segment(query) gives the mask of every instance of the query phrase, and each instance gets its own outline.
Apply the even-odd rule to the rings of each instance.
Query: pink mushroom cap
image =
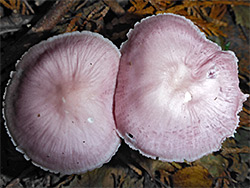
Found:
[[[182,16],[171,14],[166,14],[149,17],[136,24],[133,30],[128,33],[128,39],[121,47],[121,55],[118,77],[118,82],[115,97],[115,115],[118,132],[125,141],[131,148],[136,149],[146,156],[159,159],[165,161],[172,161],[183,162],[184,160],[193,161],[205,155],[213,152],[219,150],[224,139],[233,135],[237,126],[239,121],[238,112],[241,111],[243,103],[247,97],[240,91],[239,84],[237,66],[237,59],[235,55],[232,51],[222,51],[221,47],[207,39],[203,33],[189,20]]]
[[[107,39],[98,34],[85,31],[80,33],[76,32],[53,37],[34,46],[24,55],[16,67],[16,71],[11,74],[11,79],[6,90],[4,112],[7,129],[19,151],[25,154],[26,159],[31,159],[33,163],[45,169],[55,172],[60,172],[63,174],[82,173],[95,168],[99,167],[110,160],[117,150],[120,144],[120,139],[116,132],[113,114],[113,98],[115,87],[120,55],[119,50]]]

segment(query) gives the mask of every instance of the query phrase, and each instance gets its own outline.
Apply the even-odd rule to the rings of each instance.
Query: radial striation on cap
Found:
[[[208,40],[202,32],[189,20],[184,17],[172,14],[165,14],[149,17],[136,24],[133,30],[128,33],[128,40],[121,47],[121,57],[118,78],[118,82],[115,97],[115,115],[118,132],[132,148],[139,150],[144,155],[155,158],[157,157],[164,161],[174,161],[181,162],[185,160],[190,161],[194,161],[202,156],[220,149],[222,141],[226,138],[233,135],[238,124],[239,118],[237,114],[242,109],[242,105],[248,96],[242,93],[239,87],[237,60],[235,54],[231,51],[222,51],[218,45]]]
[[[76,32],[53,37],[31,48],[22,58],[18,63],[6,90],[4,112],[6,122],[6,126],[12,139],[18,150],[25,154],[26,158],[31,159],[33,163],[43,168],[55,172],[60,172],[64,174],[81,173],[99,167],[104,163],[108,162],[117,150],[120,144],[120,139],[117,134],[113,116],[113,98],[115,87],[120,55],[119,50],[107,39],[98,34],[85,31],[80,33]]]

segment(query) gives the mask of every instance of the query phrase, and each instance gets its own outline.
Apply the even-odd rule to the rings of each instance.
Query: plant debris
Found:
[[[212,0],[177,1],[167,0],[119,0],[115,1],[103,0],[64,0],[60,1],[38,0],[0,0],[1,8],[0,26],[1,44],[1,92],[4,93],[10,72],[15,69],[15,63],[28,48],[41,41],[53,35],[68,32],[87,30],[100,33],[111,40],[118,46],[127,39],[126,35],[136,22],[150,15],[164,13],[172,13],[182,15],[190,19],[212,40],[221,45],[223,49],[235,51],[239,59],[239,71],[240,87],[244,93],[249,93],[250,88],[249,27],[249,11],[250,1]],[[43,171],[24,159],[15,149],[4,128],[4,121],[1,117],[1,164],[0,187],[78,187],[167,187],[217,187],[247,187],[250,182],[249,170],[250,166],[250,98],[244,104],[243,110],[239,113],[240,121],[235,137],[226,139],[220,151],[203,157],[195,162],[169,163],[151,159],[142,156],[136,151],[132,150],[123,143],[118,152],[109,163],[100,168],[84,174],[67,176]]]

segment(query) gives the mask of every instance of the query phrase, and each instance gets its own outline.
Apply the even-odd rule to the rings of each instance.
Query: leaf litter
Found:
[[[226,50],[233,49],[239,57],[239,69],[240,87],[245,93],[249,93],[250,82],[249,49],[249,24],[248,19],[250,2],[246,1],[231,1],[227,0],[219,1],[194,1],[136,0],[111,2],[98,0],[88,1],[83,0],[69,1],[65,4],[45,3],[37,6],[37,1],[1,0],[0,2],[5,11],[12,13],[2,16],[9,19],[14,14],[35,17],[41,5],[50,10],[44,11],[43,16],[34,23],[31,30],[22,28],[30,24],[30,20],[20,25],[15,25],[15,31],[6,30],[2,33],[3,51],[3,62],[7,62],[2,69],[7,73],[1,74],[1,84],[5,86],[9,74],[22,51],[12,56],[18,46],[26,48],[33,45],[36,41],[26,40],[31,32],[36,35],[37,40],[41,40],[55,34],[76,31],[88,30],[100,33],[112,40],[118,46],[126,40],[126,33],[140,19],[150,15],[168,12],[183,15],[190,19],[204,32]],[[98,169],[79,175],[64,176],[43,171],[35,167],[25,171],[27,167],[33,165],[25,161],[19,161],[26,164],[21,166],[19,176],[9,169],[18,164],[12,156],[18,155],[14,150],[10,150],[3,146],[3,158],[1,162],[6,163],[2,167],[0,186],[13,187],[24,187],[30,185],[34,187],[136,187],[145,187],[149,185],[154,187],[246,187],[250,182],[249,170],[250,166],[250,142],[249,138],[250,124],[250,102],[249,98],[240,114],[240,125],[234,138],[226,139],[220,151],[203,157],[195,162],[173,163],[162,162],[158,160],[149,159],[142,156],[136,151],[131,150],[123,143],[116,156],[109,163]],[[14,37],[23,37],[23,40],[16,41],[10,40]],[[245,46],[237,53],[237,46]],[[40,31],[46,31],[50,35],[41,34]],[[8,139],[7,135],[3,135],[2,139]],[[50,19],[55,15],[58,19]],[[14,23],[9,23],[7,28]],[[232,35],[237,32],[237,36]]]

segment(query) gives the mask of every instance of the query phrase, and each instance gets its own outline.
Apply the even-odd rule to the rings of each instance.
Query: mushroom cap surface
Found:
[[[131,148],[139,150],[143,154],[149,157],[156,158],[165,161],[172,161],[183,162],[184,160],[193,161],[207,154],[220,149],[222,141],[226,138],[233,135],[238,124],[239,118],[236,114],[242,109],[242,105],[247,96],[242,93],[239,86],[237,66],[237,59],[234,53],[230,51],[222,51],[218,45],[206,39],[205,34],[201,32],[191,21],[182,16],[171,14],[162,14],[164,15],[151,16],[136,24],[133,30],[128,33],[128,40],[121,47],[121,57],[118,75],[118,82],[115,95],[115,117],[119,134]]]
[[[16,71],[11,74],[11,79],[6,90],[4,112],[7,129],[14,143],[19,151],[25,154],[26,159],[31,159],[33,163],[45,169],[55,172],[60,172],[63,174],[82,173],[101,166],[110,160],[117,150],[120,144],[120,139],[116,132],[113,114],[113,98],[115,87],[120,55],[119,50],[107,39],[96,33],[85,31],[64,34],[50,38],[34,46],[21,58],[16,67]]]

